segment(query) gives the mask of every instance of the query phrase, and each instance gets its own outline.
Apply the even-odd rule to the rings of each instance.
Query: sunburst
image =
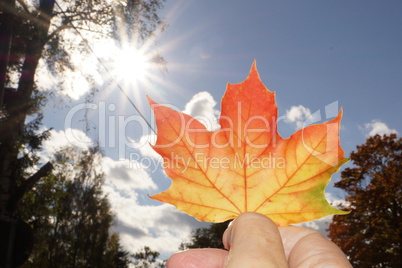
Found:
[[[125,83],[134,84],[140,81],[144,81],[149,74],[151,64],[149,59],[144,51],[130,47],[125,47],[116,50],[115,57],[113,65],[113,73],[115,78],[119,81],[124,81]]]

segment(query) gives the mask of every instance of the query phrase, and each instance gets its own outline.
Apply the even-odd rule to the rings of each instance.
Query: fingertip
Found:
[[[232,242],[233,238],[233,230],[234,230],[233,226],[236,225],[241,224],[239,225],[254,226],[252,227],[257,228],[261,227],[267,230],[272,230],[277,233],[277,227],[275,223],[269,218],[264,215],[258,213],[252,212],[247,212],[242,214],[235,219],[231,222],[230,223],[224,233],[222,238],[225,248],[229,250],[231,247]]]
[[[167,268],[172,267],[180,268],[182,267],[186,267],[186,264],[182,264],[183,257],[185,257],[185,255],[183,255],[183,252],[178,252],[173,254],[169,257],[169,258],[166,264],[166,266]]]
[[[241,215],[233,221],[233,222],[225,232],[223,237],[223,241],[226,248],[230,250],[227,267],[261,267],[269,265],[273,267],[287,267],[287,262],[278,228],[272,220],[261,214],[248,212]]]

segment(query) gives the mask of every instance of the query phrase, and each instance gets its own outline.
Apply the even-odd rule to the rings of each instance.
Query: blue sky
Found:
[[[341,144],[347,156],[358,145],[364,143],[368,136],[377,133],[402,133],[402,49],[402,2],[398,1],[239,1],[194,1],[178,1],[168,0],[161,14],[169,24],[168,30],[158,37],[158,49],[167,61],[168,73],[152,70],[152,76],[134,86],[124,87],[127,93],[149,120],[153,119],[145,98],[147,94],[157,102],[169,104],[194,116],[202,114],[211,118],[219,113],[221,99],[228,83],[240,83],[247,77],[252,62],[256,60],[261,79],[268,89],[275,92],[280,116],[279,131],[284,138],[290,136],[307,116],[317,111],[322,114],[323,122],[333,117],[325,114],[325,107],[332,104],[344,109],[341,133]],[[157,164],[158,158],[147,145],[151,132],[136,117],[136,112],[118,90],[100,76],[98,83],[100,90],[91,109],[86,107],[94,129],[85,134],[80,132],[81,140],[95,141],[104,138],[103,150],[106,156],[103,166],[107,175],[105,190],[109,195],[118,223],[116,228],[122,232],[123,245],[134,251],[145,244],[161,252],[164,258],[176,250],[180,242],[187,237],[193,228],[206,226],[172,207],[149,199],[147,194],[155,194],[166,189],[170,185],[170,181]],[[85,126],[81,120],[83,97],[72,100],[65,108],[58,108],[57,112],[51,112],[52,102],[46,110],[44,125],[55,129],[52,141],[48,142],[47,148],[55,147],[64,142],[72,142],[74,138],[66,138],[67,128],[83,130]],[[333,202],[344,196],[333,188],[332,183],[327,189]],[[307,225],[312,228],[324,228],[324,221]],[[340,176],[338,172],[332,178],[336,182]],[[71,123],[67,123],[68,115],[72,115]]]

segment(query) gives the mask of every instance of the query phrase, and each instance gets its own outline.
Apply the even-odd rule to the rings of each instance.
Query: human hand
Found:
[[[244,213],[231,223],[223,236],[223,242],[225,246],[229,251],[218,249],[193,249],[177,253],[171,256],[167,263],[167,268],[221,268],[282,267],[296,267],[300,268],[305,267],[316,267],[335,268],[352,267],[342,251],[333,243],[315,231],[299,227],[292,226],[286,227],[277,227],[272,220],[265,216],[257,213]]]

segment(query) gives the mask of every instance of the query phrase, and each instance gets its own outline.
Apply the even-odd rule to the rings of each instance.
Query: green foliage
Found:
[[[80,151],[75,148],[67,148],[59,152],[58,157],[60,161],[51,175],[40,181],[29,193],[25,195],[18,208],[19,214],[29,223],[33,226],[35,238],[34,249],[29,260],[23,267],[128,267],[128,253],[120,247],[118,235],[108,233],[113,223],[113,218],[107,198],[102,192],[103,174],[99,169],[101,155],[96,147],[85,151]]]
[[[183,250],[193,248],[219,248],[224,249],[224,246],[222,242],[222,238],[223,234],[227,227],[230,222],[231,221],[227,221],[222,223],[217,223],[211,224],[210,228],[199,228],[192,232],[191,242],[187,243],[183,242],[178,249]]]
[[[382,136],[378,135],[368,138],[365,144],[357,147],[357,151],[351,153],[350,157],[355,167],[347,168],[341,173],[342,179],[335,186],[345,190],[347,194],[345,209],[352,210],[348,216],[335,216],[329,228],[329,236],[346,254],[354,267],[402,267],[402,139],[393,134]]]

